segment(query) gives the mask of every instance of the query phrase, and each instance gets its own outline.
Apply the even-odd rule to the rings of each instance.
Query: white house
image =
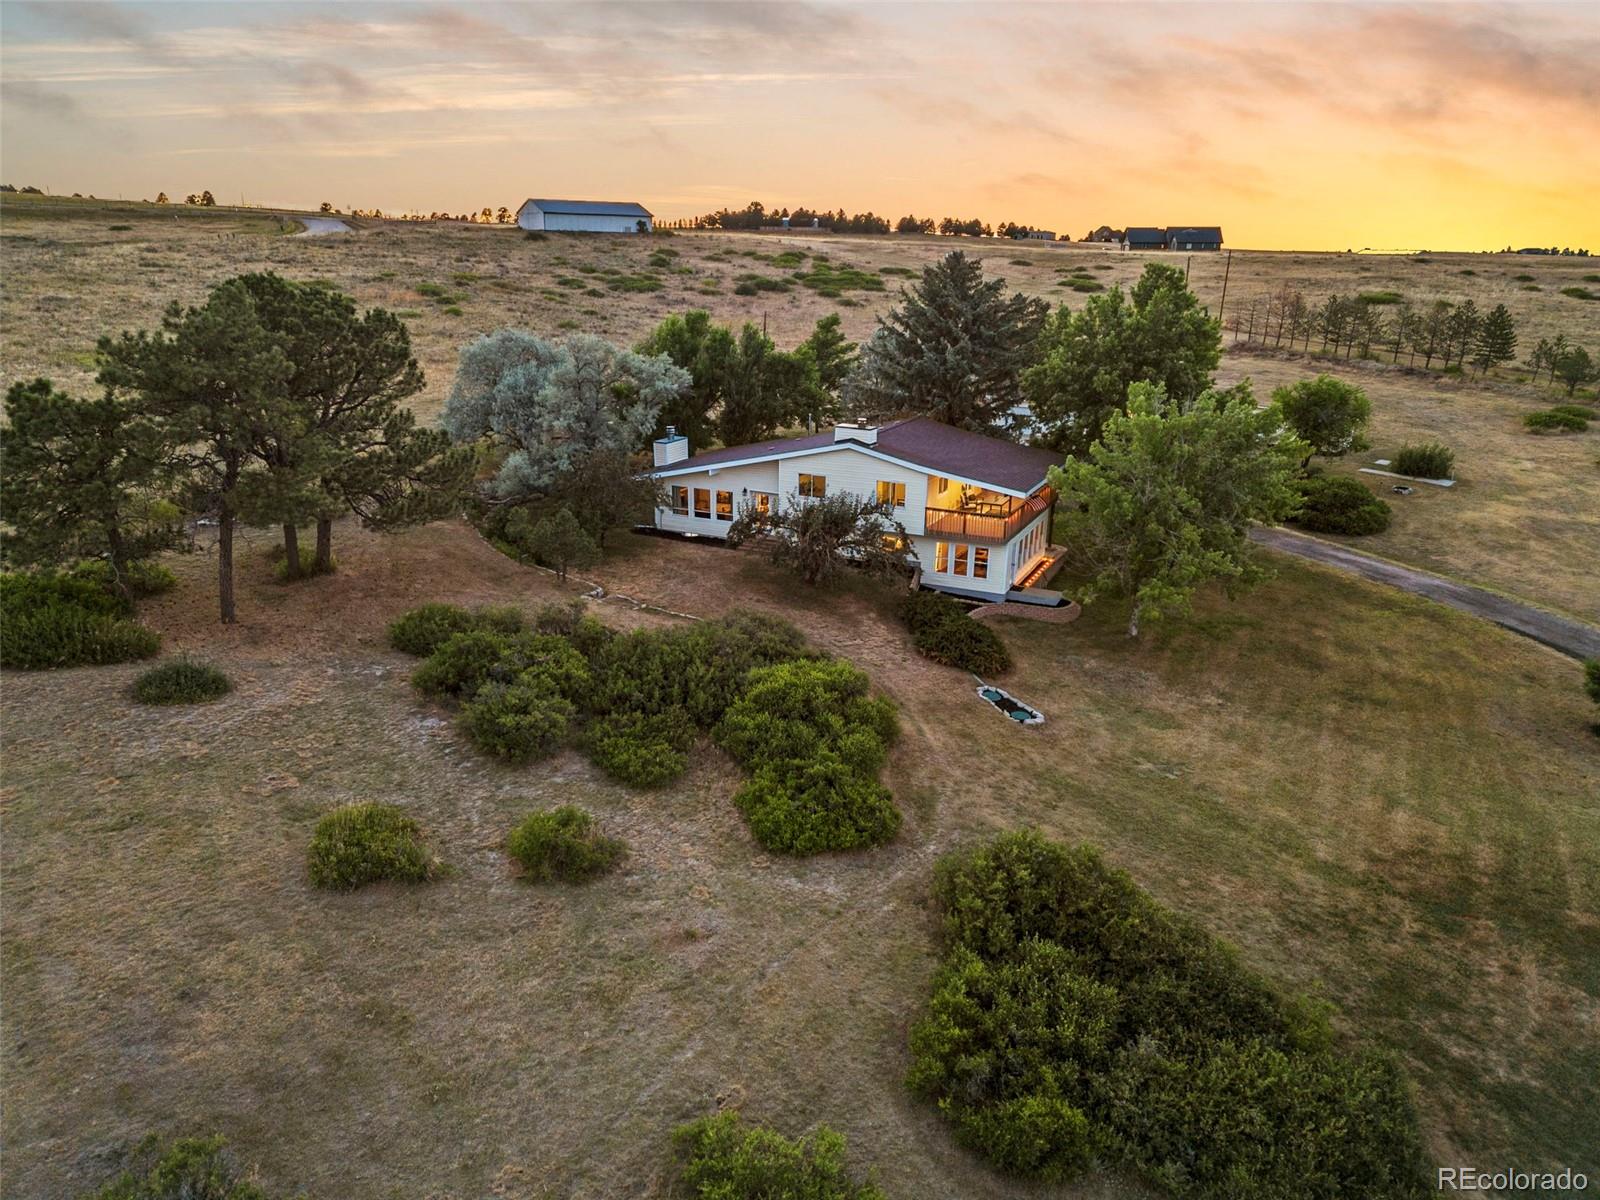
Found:
[[[673,432],[655,442],[653,475],[666,486],[667,503],[655,512],[655,527],[685,535],[721,538],[746,505],[760,512],[844,490],[890,503],[911,541],[925,587],[976,599],[1057,603],[1058,594],[1029,588],[1053,564],[1058,553],[1049,543],[1055,496],[1046,479],[1048,467],[1061,461],[1057,453],[965,431],[923,417],[876,426],[844,425],[812,435],[692,454],[686,438]]]
[[[517,212],[517,225],[526,230],[628,233],[651,232],[653,228],[653,214],[637,203],[538,199],[527,199]]]

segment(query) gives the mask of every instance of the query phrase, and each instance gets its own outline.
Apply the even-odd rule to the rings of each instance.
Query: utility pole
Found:
[[[1225,265],[1225,271],[1221,299],[1219,303],[1219,323],[1225,320],[1225,306],[1229,275],[1231,268],[1231,250],[1226,252]]]

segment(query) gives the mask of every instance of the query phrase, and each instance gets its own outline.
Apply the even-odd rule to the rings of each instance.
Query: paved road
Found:
[[[1600,658],[1600,628],[1516,601],[1497,593],[1380,559],[1335,543],[1282,529],[1257,527],[1250,532],[1252,540],[1271,548],[1353,572],[1366,578],[1417,594],[1491,621],[1578,659]]]
[[[341,220],[324,217],[298,216],[293,218],[305,225],[305,230],[293,236],[311,237],[352,232],[352,228]]]

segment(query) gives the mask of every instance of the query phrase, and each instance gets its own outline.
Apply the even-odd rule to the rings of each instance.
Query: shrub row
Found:
[[[901,820],[888,792],[876,779],[896,730],[892,704],[867,697],[868,677],[846,664],[819,658],[788,623],[744,612],[682,627],[615,634],[573,605],[542,610],[529,628],[520,615],[496,610],[475,613],[433,604],[405,615],[389,630],[392,645],[428,656],[413,674],[413,685],[425,696],[458,703],[462,730],[480,748],[513,761],[524,762],[548,755],[570,741],[582,747],[600,769],[630,786],[661,787],[684,773],[696,736],[710,733],[752,776],[735,799],[761,845],[784,853],[811,853],[881,844],[894,836]]]
[[[1243,1200],[1361,1195],[1420,1198],[1428,1193],[1425,1156],[1407,1083],[1392,1062],[1369,1053],[1345,1054],[1335,1049],[1326,1010],[1284,994],[1243,964],[1234,950],[1156,902],[1089,847],[1070,848],[1017,832],[943,861],[936,874],[936,899],[943,912],[946,952],[927,1010],[912,1030],[910,1087],[936,1103],[962,1141],[1003,1169],[1047,1180],[1066,1179],[1095,1159],[1127,1166],[1175,1196]]]
[[[1357,480],[1346,476],[1313,476],[1300,481],[1301,503],[1291,522],[1311,531],[1348,535],[1365,535],[1381,532],[1389,527],[1392,516],[1391,507]]]
[[[918,652],[935,662],[965,670],[980,676],[996,676],[1008,671],[1013,663],[1004,644],[991,628],[973,619],[963,605],[949,596],[935,592],[918,590],[909,594],[902,603],[901,613],[912,635],[913,643]]]
[[[1600,419],[1600,413],[1582,406],[1567,404],[1555,406],[1550,409],[1526,414],[1523,419],[1524,426],[1533,432],[1585,432],[1591,420]]]
[[[91,570],[85,573],[19,572],[0,574],[0,666],[29,670],[118,663],[152,657],[159,651],[160,636],[130,620],[132,603],[115,592]]]
[[[316,825],[308,854],[309,877],[314,885],[335,890],[350,890],[381,881],[420,883],[436,877],[442,865],[428,849],[418,823],[397,806],[375,803],[358,803],[339,808],[323,816]],[[624,854],[624,843],[601,835],[591,814],[573,806],[565,806],[531,815],[510,832],[505,848],[531,881],[583,882],[613,867]]]

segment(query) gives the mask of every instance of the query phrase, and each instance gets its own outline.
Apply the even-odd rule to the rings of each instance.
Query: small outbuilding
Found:
[[[653,228],[653,214],[637,202],[588,201],[547,199],[527,199],[517,212],[517,224],[524,230],[562,232],[649,233]]]

